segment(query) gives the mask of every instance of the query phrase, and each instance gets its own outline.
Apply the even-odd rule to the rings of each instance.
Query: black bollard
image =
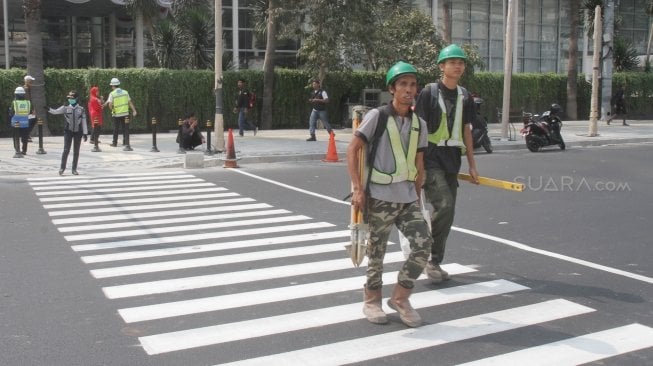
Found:
[[[159,150],[157,147],[157,121],[155,117],[152,117],[151,124],[152,122],[152,141],[153,145],[150,151],[153,152],[159,152]]]
[[[211,134],[212,124],[211,120],[207,120],[206,122],[207,132],[207,136],[206,140],[207,146],[205,153],[205,155],[209,155],[210,156],[214,154],[214,151],[212,150],[211,139]]]
[[[20,142],[20,126],[19,122],[15,122],[14,125],[14,133],[13,137],[14,141],[15,153],[14,158],[24,158],[23,154],[21,153]]]
[[[183,142],[182,129],[183,123],[182,119],[179,119],[178,122],[178,130],[177,141],[179,145],[179,147],[177,153],[181,154],[185,154],[186,152],[183,148]]]
[[[39,148],[36,152],[36,154],[46,154],[46,152],[43,147],[43,122],[42,118],[38,118],[37,127],[38,125],[38,138]]]
[[[92,137],[94,145],[93,149],[90,151],[95,152],[101,152],[101,151],[98,145],[99,143],[99,122],[97,117],[96,116],[92,123],[93,125]]]
[[[125,145],[123,149],[123,151],[133,151],[133,150],[130,145],[130,137],[129,130],[130,120],[129,116],[126,116],[125,118],[124,135]]]

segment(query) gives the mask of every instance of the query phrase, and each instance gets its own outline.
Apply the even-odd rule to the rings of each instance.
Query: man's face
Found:
[[[439,67],[444,76],[457,79],[461,77],[465,70],[465,60],[457,58],[448,59],[439,64]]]
[[[320,83],[316,81],[313,81],[312,84],[312,86],[314,90],[318,90],[320,87]]]
[[[404,105],[412,106],[417,90],[417,81],[416,76],[410,74],[404,75],[395,80],[394,84],[390,86],[390,91],[393,95],[393,99],[397,102]]]
[[[238,88],[240,89],[243,89],[245,84],[243,81],[239,80],[237,86],[238,84]]]

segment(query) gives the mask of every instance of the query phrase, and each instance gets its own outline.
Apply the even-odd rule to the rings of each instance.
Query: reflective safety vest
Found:
[[[371,182],[378,184],[388,184],[406,181],[406,180],[415,182],[417,174],[417,168],[415,164],[415,160],[417,151],[419,137],[420,125],[419,119],[414,112],[412,117],[408,148],[407,152],[405,152],[401,141],[401,137],[393,116],[389,116],[386,125],[386,130],[389,137],[394,159],[395,172],[383,172],[373,168],[371,174]]]
[[[455,146],[460,148],[464,153],[466,150],[463,139],[463,126],[462,122],[463,106],[463,100],[464,98],[462,88],[457,85],[457,95],[454,120],[451,134],[449,133],[447,116],[445,103],[438,88],[438,103],[441,111],[441,120],[438,128],[435,132],[428,135],[428,141],[438,146]]]
[[[129,114],[129,94],[125,91],[121,89],[116,89],[109,94],[112,96],[112,115],[120,117],[121,116],[125,116]]]
[[[19,128],[27,128],[29,125],[29,115],[31,111],[31,102],[28,100],[14,100],[12,106],[14,111],[14,115],[12,117],[11,121],[13,126],[17,121],[19,124]]]

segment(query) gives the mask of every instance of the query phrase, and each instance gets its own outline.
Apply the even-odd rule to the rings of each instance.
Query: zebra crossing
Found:
[[[478,314],[465,314],[460,318],[409,329],[393,327],[379,328],[375,333],[333,341],[316,337],[322,328],[344,333],[356,324],[366,323],[362,311],[361,287],[365,278],[364,270],[353,268],[344,251],[350,232],[344,225],[325,222],[250,198],[182,171],[164,171],[112,175],[103,177],[49,177],[29,178],[30,185],[60,233],[97,281],[107,299],[114,303],[122,323],[151,331],[138,336],[138,342],[148,356],[163,355],[209,349],[224,351],[239,342],[263,343],[276,337],[293,337],[308,334],[317,339],[305,344],[296,344],[280,353],[267,352],[263,346],[255,352],[236,356],[228,352],[211,352],[214,365],[340,365],[392,356],[401,359],[402,354],[414,350],[436,349],[443,345],[596,312],[593,308],[564,299],[554,299],[505,308]],[[471,361],[465,365],[537,364],[574,365],[653,347],[653,328],[633,323],[512,352]],[[514,297],[529,291],[528,287],[508,280],[497,279],[417,292],[410,298],[414,308],[423,309],[493,298]],[[390,245],[385,262],[384,285],[394,285],[403,256],[397,245]],[[455,263],[443,266],[452,276],[476,272],[473,267]],[[227,315],[236,310],[243,310],[243,316],[234,318]]]

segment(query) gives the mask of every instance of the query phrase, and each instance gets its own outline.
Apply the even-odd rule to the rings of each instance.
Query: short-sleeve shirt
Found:
[[[415,182],[409,181],[404,181],[384,185],[370,182],[369,189],[369,193],[372,198],[389,202],[398,203],[408,203],[416,201],[418,199],[415,187]],[[386,129],[379,138],[376,154],[374,161],[374,165],[378,170],[386,172],[393,172],[395,169],[395,162],[389,137]],[[378,122],[379,113],[378,109],[373,109],[364,115],[363,121],[356,132],[356,135],[364,139],[366,143],[367,154],[370,154],[371,145],[368,142],[373,138]],[[406,117],[401,117],[395,114],[390,106],[391,113],[387,123],[396,123],[401,139],[402,145],[406,151],[409,143],[409,138],[412,122],[412,113]],[[418,152],[423,152],[428,145],[427,134],[427,130],[425,122],[420,118],[420,128],[418,142]]]

